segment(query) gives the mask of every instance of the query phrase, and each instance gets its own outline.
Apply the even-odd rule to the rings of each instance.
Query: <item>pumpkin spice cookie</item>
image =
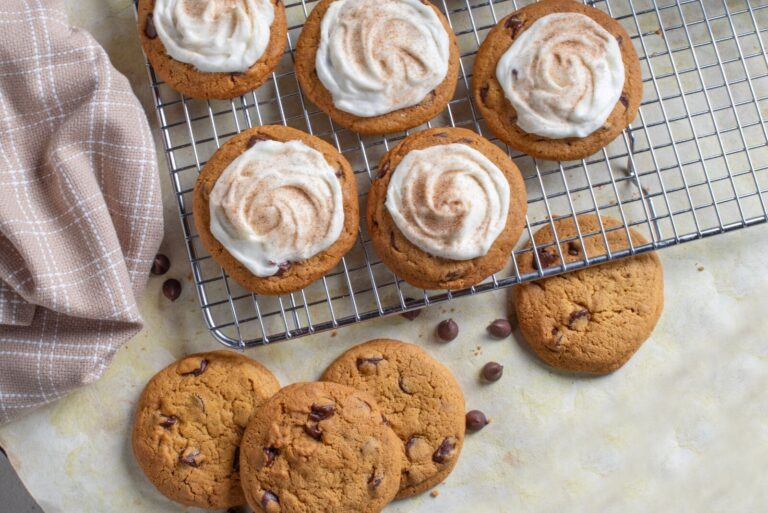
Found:
[[[204,3],[197,0],[140,0],[138,6],[138,23],[140,39],[145,53],[158,77],[176,90],[192,98],[209,99],[229,99],[251,91],[263,83],[274,69],[284,52],[287,38],[287,30],[284,6],[280,0],[210,0]]]
[[[663,271],[660,260],[653,251],[515,286],[513,290],[513,304],[522,334],[535,353],[547,364],[563,370],[596,374],[610,373],[625,364],[652,332],[662,312],[664,301]],[[593,215],[580,215],[578,219],[579,230],[571,217],[554,222],[562,253],[567,262],[582,261],[585,253],[591,258],[607,254],[598,219]],[[629,240],[623,228],[605,233],[612,252],[629,249]],[[538,249],[539,261],[544,268],[561,264],[556,245]],[[517,256],[521,274],[534,271],[538,265],[531,251]],[[547,224],[533,236],[537,246],[555,241],[551,226]],[[639,246],[647,242],[637,231],[630,229],[633,246]],[[620,221],[602,216],[602,224],[607,229],[621,225]],[[584,245],[576,238],[579,232],[595,234],[583,237]]]
[[[458,289],[477,284],[506,265],[523,228],[527,206],[525,186],[519,170],[506,154],[495,145],[471,131],[458,128],[434,128],[419,132],[406,138],[382,157],[379,163],[379,176],[368,193],[366,219],[369,235],[376,251],[386,265],[412,286],[429,289]]]
[[[377,513],[394,498],[398,488],[402,459],[401,444],[394,432],[385,424],[381,412],[371,395],[336,383],[297,383],[284,388],[264,404],[253,417],[243,436],[241,459],[243,488],[249,504],[258,513]]]
[[[534,157],[551,160],[573,160],[585,158],[607,145],[636,117],[642,99],[643,91],[640,62],[628,33],[618,22],[602,11],[572,0],[544,0],[525,7],[503,18],[491,31],[479,49],[474,66],[472,84],[474,100],[492,132],[511,147]]]
[[[133,450],[139,464],[149,480],[167,497],[184,505],[206,508],[224,508],[245,504],[239,471],[239,457],[241,436],[256,407],[279,390],[280,385],[270,371],[258,363],[237,353],[225,351],[190,355],[170,365],[155,375],[146,386],[139,400],[134,421],[132,439]]]
[[[296,75],[306,96],[340,125],[362,134],[383,134],[401,131],[423,124],[441,112],[454,93],[458,78],[459,52],[455,37],[444,15],[431,3],[418,0],[322,0],[312,11],[303,28],[295,52]]]
[[[261,294],[276,295],[301,289],[329,272],[354,245],[359,225],[357,192],[354,174],[348,162],[335,148],[318,138],[292,128],[281,126],[261,126],[244,131],[231,139],[212,156],[199,175],[194,190],[193,209],[196,228],[203,246],[234,280],[247,290]]]
[[[371,394],[382,408],[387,420],[404,445],[406,457],[397,498],[404,498],[423,492],[443,481],[454,468],[462,448],[465,430],[465,409],[463,393],[449,370],[415,345],[387,339],[377,339],[351,348],[328,367],[322,379],[348,385]]]

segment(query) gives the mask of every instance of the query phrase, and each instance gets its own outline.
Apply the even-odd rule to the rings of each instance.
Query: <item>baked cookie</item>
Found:
[[[140,397],[135,415],[132,436],[133,451],[140,466],[150,481],[167,497],[184,505],[206,508],[224,508],[245,504],[245,499],[240,482],[239,457],[241,436],[256,407],[279,390],[280,385],[270,371],[255,361],[234,352],[217,351],[190,355],[170,365],[158,373],[149,381]]]
[[[368,193],[366,219],[369,235],[376,251],[386,265],[407,282],[417,287],[429,289],[458,289],[476,284],[503,268],[509,260],[511,252],[523,229],[527,206],[524,182],[517,167],[501,149],[472,131],[458,128],[432,128],[410,135],[383,156],[379,164],[379,176]]]
[[[640,63],[629,35],[618,22],[602,11],[572,0],[544,0],[529,5],[503,18],[491,31],[479,49],[474,66],[472,84],[474,100],[492,132],[500,139],[515,149],[538,158],[553,160],[573,160],[585,158],[612,142],[636,116],[642,99],[643,91]]]
[[[200,173],[194,189],[193,208],[196,228],[203,246],[234,280],[247,290],[261,294],[276,295],[301,289],[318,279],[332,269],[354,245],[359,225],[357,192],[354,174],[348,162],[335,148],[318,138],[292,128],[281,126],[261,126],[244,131],[231,139],[214,154]]]
[[[403,442],[406,456],[397,497],[404,498],[423,492],[443,481],[454,468],[462,448],[465,429],[465,405],[462,391],[449,370],[415,345],[387,339],[376,339],[349,349],[328,367],[321,379],[348,385],[371,394],[377,401],[393,430]]]
[[[454,93],[458,79],[459,51],[454,34],[442,13],[430,3],[417,0],[321,0],[312,11],[303,27],[295,52],[296,75],[305,95],[334,121],[340,125],[362,134],[384,134],[402,131],[423,124],[441,112]]]
[[[622,366],[651,334],[662,312],[664,300],[663,269],[656,253],[650,252],[515,286],[512,297],[521,332],[533,351],[547,364],[563,370],[596,374],[610,373]],[[554,222],[562,253],[567,262],[582,261],[585,252],[591,258],[607,254],[597,217],[590,215],[577,216],[581,233],[596,233],[583,238],[584,246],[578,239],[578,232],[572,217]],[[630,248],[624,228],[605,233],[612,252]],[[539,261],[544,268],[561,264],[556,245],[538,249]],[[517,256],[520,274],[534,271],[538,266],[531,251]],[[547,224],[533,236],[537,245],[555,242],[551,226]],[[646,240],[635,230],[630,229],[633,246],[645,244]],[[602,216],[603,226],[607,229],[622,225],[618,220]]]
[[[402,458],[401,444],[394,432],[385,424],[381,411],[370,395],[339,384],[318,382],[294,384],[283,389],[261,407],[250,422],[243,437],[241,459],[243,488],[249,504],[258,513],[377,513],[393,499],[398,489]]]
[[[158,77],[176,90],[192,98],[209,99],[229,99],[255,89],[267,79],[284,53],[287,36],[285,10],[281,0],[211,0],[204,2],[189,0],[138,0],[138,23],[140,39],[145,53]],[[223,29],[229,32],[228,37],[221,37]]]

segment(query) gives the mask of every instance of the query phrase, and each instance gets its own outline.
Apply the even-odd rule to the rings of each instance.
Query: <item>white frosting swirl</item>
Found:
[[[299,141],[282,142],[266,140],[258,142],[235,159],[220,175],[209,196],[211,233],[230,253],[256,276],[265,277],[277,274],[282,263],[303,261],[328,248],[338,239],[344,224],[342,189],[333,169],[321,153]]]
[[[418,104],[446,78],[450,53],[450,41],[444,26],[432,8],[418,0],[335,0],[322,17],[320,42],[316,54],[316,67],[319,79],[331,94],[336,108],[360,117],[372,117]]]
[[[156,0],[153,12],[153,20],[157,33],[170,56],[179,61],[190,64],[202,72],[244,72],[260,59],[268,45],[270,37],[270,27],[274,19],[274,7],[271,0]]]
[[[496,68],[496,75],[505,95],[517,112],[517,125],[524,131],[553,139],[573,137],[585,137],[602,127],[620,98],[625,78],[624,66],[619,44],[611,34],[591,18],[577,13],[555,13],[540,18],[518,37],[500,59]]]
[[[410,151],[400,162],[393,172],[387,191],[386,207],[398,228],[409,241],[427,253],[452,260],[466,260],[485,255],[505,227],[509,208],[510,194],[508,182],[502,171],[480,152],[466,145],[455,143]]]

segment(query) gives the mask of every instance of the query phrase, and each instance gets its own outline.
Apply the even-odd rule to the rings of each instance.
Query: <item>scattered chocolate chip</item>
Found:
[[[318,422],[326,419],[334,415],[335,411],[335,404],[330,404],[322,405],[312,404],[311,411],[309,415],[309,419],[313,421]]]
[[[436,329],[436,334],[439,339],[445,342],[453,341],[457,336],[459,332],[459,328],[456,322],[452,319],[448,319],[440,322]]]
[[[160,424],[160,426],[166,429],[168,429],[172,426],[176,424],[178,422],[178,418],[176,416],[170,415],[172,416],[163,416],[163,420]]]
[[[622,93],[619,99],[619,100],[625,108],[628,108],[629,104],[629,98],[626,93]]]
[[[489,88],[490,87],[486,84],[486,85],[482,86],[480,90],[480,97],[483,104],[487,104],[487,99]]]
[[[389,169],[389,163],[385,162],[379,170],[378,178],[380,179],[385,177]]]
[[[559,351],[562,342],[563,334],[559,329],[555,327],[551,332],[553,339],[544,344],[550,350],[554,352]]]
[[[382,357],[368,357],[366,358],[358,357],[356,361],[356,365],[358,369],[362,371],[363,369],[369,370],[373,365],[374,367],[385,359]]]
[[[580,249],[579,244],[574,241],[570,241],[568,244],[568,254],[572,256],[578,256],[580,252]]]
[[[455,450],[456,446],[456,440],[452,437],[446,437],[441,443],[440,445],[433,454],[432,459],[435,463],[445,463],[453,454]]]
[[[280,453],[279,449],[271,447],[265,447],[263,451],[265,458],[265,467],[271,467],[271,466],[276,458]]]
[[[233,457],[232,470],[235,472],[239,472],[240,468],[240,448],[239,446],[235,448],[235,449]]]
[[[151,273],[155,275],[162,275],[166,273],[169,269],[171,264],[169,258],[165,255],[161,254],[157,254],[154,259],[151,269]]]
[[[523,23],[520,19],[515,16],[510,16],[504,24],[504,27],[510,30],[510,34],[513,39],[517,36],[522,27]]]
[[[378,488],[383,481],[384,477],[383,473],[380,472],[374,467],[370,476],[367,481],[368,486],[372,489]]]
[[[438,132],[434,134],[433,133],[433,137],[440,138],[447,138],[449,134],[446,132]]]
[[[163,295],[169,300],[174,301],[179,298],[182,288],[181,284],[178,280],[174,279],[168,279],[163,283],[162,288]]]
[[[493,337],[498,339],[502,339],[508,337],[512,332],[512,326],[510,322],[506,319],[496,319],[486,327],[489,334]]]
[[[413,320],[415,319],[421,314],[422,310],[420,309],[415,309],[417,310],[412,310],[405,312],[402,313],[401,316],[409,320]],[[413,298],[407,297],[405,299],[406,307],[409,302],[413,302],[414,300]]]
[[[570,313],[569,318],[568,326],[572,329],[579,323],[583,320],[587,322],[592,318],[590,312],[585,309],[580,309]]]
[[[151,12],[146,19],[144,32],[146,36],[150,39],[154,39],[158,36],[154,22]]]
[[[407,384],[403,376],[401,374],[398,379],[398,383],[400,390],[409,395],[413,395],[413,391]]]
[[[270,503],[274,503],[279,504],[279,499],[275,494],[270,491],[265,491],[262,496],[260,502],[261,506],[264,511],[269,512],[274,511],[274,507],[270,509]]]
[[[199,467],[203,460],[200,457],[200,450],[196,448],[192,448],[187,450],[179,456],[179,461],[182,463],[195,468]]]
[[[491,361],[485,364],[481,370],[481,374],[482,378],[489,382],[493,382],[497,381],[502,377],[503,373],[503,366],[496,362]]]
[[[305,433],[316,440],[321,440],[322,436],[322,432],[319,427],[315,424],[305,424],[303,428]]]
[[[181,374],[184,376],[191,375],[196,377],[202,374],[206,369],[208,365],[208,360],[206,359],[201,359],[200,362],[199,367],[189,372],[183,373]]]
[[[541,266],[544,268],[547,268],[558,260],[558,256],[554,254],[550,253],[544,248],[538,248],[537,252]],[[535,259],[533,261],[534,267],[538,268],[538,265]]]
[[[484,428],[488,424],[488,420],[483,412],[478,410],[472,410],[466,414],[465,419],[466,425],[466,429],[471,432],[476,432]]]

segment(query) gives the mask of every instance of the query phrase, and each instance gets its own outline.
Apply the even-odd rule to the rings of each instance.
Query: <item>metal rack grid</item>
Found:
[[[506,270],[464,291],[419,291],[398,278],[382,264],[372,248],[363,225],[355,248],[325,277],[301,291],[277,297],[255,296],[236,285],[201,246],[192,219],[192,190],[200,168],[225,140],[248,127],[264,124],[284,124],[309,132],[334,144],[354,166],[362,206],[380,156],[408,133],[385,136],[361,136],[337,126],[303,97],[293,72],[293,51],[304,21],[316,2],[303,0],[285,4],[289,25],[288,50],[268,82],[251,93],[229,101],[198,101],[183,97],[158,80],[149,64],[149,75],[183,231],[204,319],[214,337],[227,346],[239,348],[287,339],[503,287],[768,221],[768,61],[765,38],[768,31],[768,1],[649,1],[608,0],[587,2],[616,18],[628,31],[642,62],[644,97],[638,118],[615,142],[586,160],[571,162],[543,162],[505,148],[523,173],[529,197],[524,240],[555,219],[588,213],[619,218],[619,230],[637,229],[651,242],[564,265],[562,260],[543,271],[521,274],[513,257]],[[448,18],[457,37],[461,53],[460,79],[454,99],[428,126],[463,126],[495,140],[469,98],[474,54],[490,28],[504,16],[531,1],[434,0]],[[532,251],[522,239],[515,254]],[[602,222],[600,232],[577,235],[606,237]]]

